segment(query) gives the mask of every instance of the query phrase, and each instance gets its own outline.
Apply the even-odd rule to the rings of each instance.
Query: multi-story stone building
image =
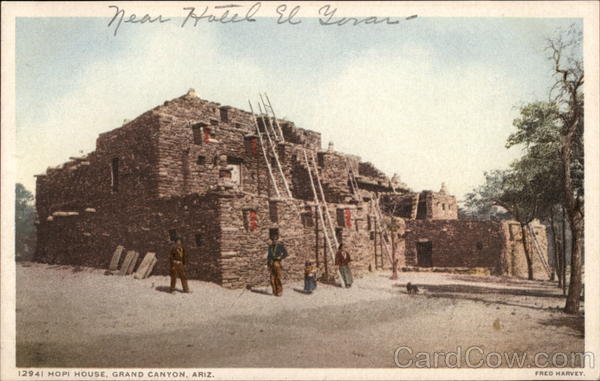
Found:
[[[285,262],[286,278],[301,278],[304,260],[313,260],[325,274],[333,274],[332,260],[317,211],[308,169],[312,164],[318,171],[332,224],[326,230],[349,248],[353,256],[355,273],[390,267],[391,233],[382,227],[391,215],[404,222],[393,234],[399,266],[488,267],[495,273],[523,276],[523,261],[519,260],[519,239],[504,223],[457,220],[457,200],[445,190],[414,193],[394,177],[390,179],[372,165],[356,156],[336,152],[332,145],[322,151],[320,133],[296,127],[291,121],[277,120],[278,128],[266,117],[200,99],[191,89],[186,95],[167,102],[98,137],[95,150],[84,157],[72,157],[70,161],[37,176],[36,203],[39,221],[36,259],[41,262],[106,267],[117,244],[142,253],[150,251],[157,253],[158,263],[154,273],[167,274],[167,254],[174,236],[181,237],[189,253],[188,273],[190,278],[210,281],[233,288],[264,283],[268,280],[265,257],[269,236],[277,231],[291,254]],[[536,227],[544,251],[546,243],[544,227]],[[271,145],[268,141],[270,130],[274,141],[280,128],[281,137]],[[542,268],[539,262],[535,267],[538,278]]]

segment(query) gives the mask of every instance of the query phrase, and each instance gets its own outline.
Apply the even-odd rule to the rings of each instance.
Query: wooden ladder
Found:
[[[282,168],[278,153],[277,154],[275,135],[272,140],[271,135],[269,132],[269,124],[272,127],[270,120],[266,114],[261,111],[263,111],[260,102],[258,105],[264,125],[265,129],[265,134],[267,137],[272,154],[275,159],[277,168],[280,175],[282,179],[286,193],[286,198],[293,198],[286,178]],[[269,123],[267,124],[266,120],[269,120]],[[276,131],[272,128],[273,133]],[[258,121],[257,124],[258,127]]]
[[[381,239],[386,256],[392,266],[394,265],[392,259],[391,236],[389,232],[383,221],[383,216],[381,211],[378,197],[374,202],[375,215],[377,224],[381,233]],[[383,267],[383,258],[381,262]]]
[[[265,109],[266,112],[267,110],[267,105],[269,112],[273,115],[273,119],[279,133],[281,141],[285,141],[284,135],[282,130],[279,124],[273,107],[272,106],[271,102],[266,92],[264,94],[267,101],[267,103],[265,103],[261,95],[261,99],[264,105]]]
[[[269,175],[274,187],[277,197],[281,197],[281,195],[274,176],[270,162],[268,158],[265,146],[260,129],[258,124],[258,120],[254,111],[252,104],[249,99],[249,105],[255,125],[257,134],[258,135],[265,162],[268,169]]]
[[[346,159],[346,165],[353,195],[355,199],[355,200],[360,201],[360,194],[358,185],[355,177],[354,172],[350,164],[348,159]]]
[[[547,260],[543,257],[543,253],[541,247],[541,246],[538,241],[534,231],[531,226],[532,225],[527,224],[528,230],[531,236],[534,243],[535,250],[545,270],[549,277],[552,276],[552,269],[551,271],[549,264],[545,261]]]
[[[323,231],[329,252],[332,260],[332,264],[335,265],[335,254],[339,245],[335,233],[335,229],[332,223],[322,189],[317,166],[314,157],[314,153],[312,156],[315,175],[320,190],[322,201],[319,200],[319,196],[317,192],[313,178],[311,166],[309,162],[306,150],[303,150],[303,154],[307,168],[310,182],[320,222],[323,227]],[[337,273],[341,283],[342,287],[346,286],[343,278],[338,268]],[[332,242],[329,237],[328,226],[332,234],[333,243],[336,249],[334,250],[332,246]],[[322,206],[324,207],[327,217],[327,221],[323,216]],[[326,226],[326,220],[328,224]]]

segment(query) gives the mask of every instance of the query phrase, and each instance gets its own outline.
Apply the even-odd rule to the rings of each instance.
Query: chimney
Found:
[[[440,191],[439,192],[439,193],[446,194],[447,194],[447,190],[446,186],[444,182],[442,182]]]
[[[195,90],[196,89],[190,88],[186,94],[186,96],[191,97],[199,98],[198,97],[198,96]]]

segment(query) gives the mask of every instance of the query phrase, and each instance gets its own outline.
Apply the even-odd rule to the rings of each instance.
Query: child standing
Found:
[[[317,274],[317,267],[313,265],[310,261],[305,261],[304,278],[304,292],[308,293],[310,294],[317,286],[316,280]]]

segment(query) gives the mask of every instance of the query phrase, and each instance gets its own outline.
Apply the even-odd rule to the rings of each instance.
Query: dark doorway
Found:
[[[417,210],[416,219],[426,219],[427,217],[427,204],[426,200],[422,199],[424,200],[420,200],[417,205]]]
[[[341,228],[336,228],[335,230],[336,238],[338,242],[338,244],[342,244],[343,242],[343,229]],[[339,248],[335,248],[336,250]]]
[[[424,267],[433,267],[432,254],[432,241],[426,241],[424,242],[417,242],[417,266]]]

